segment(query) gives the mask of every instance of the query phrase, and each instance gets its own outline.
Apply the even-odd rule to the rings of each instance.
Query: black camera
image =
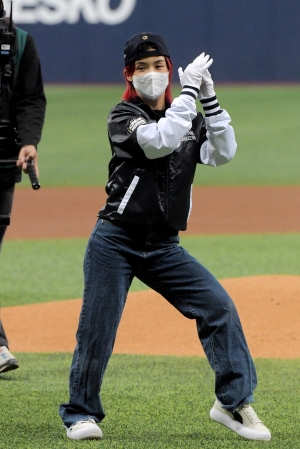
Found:
[[[0,1],[0,64],[3,66],[13,55],[13,48],[15,40],[15,30],[13,26],[12,17],[12,1],[11,4],[11,12],[9,20],[5,16],[5,11],[3,7],[3,1]]]
[[[0,18],[2,18],[6,16],[6,10],[5,12],[4,7],[3,0],[0,0]]]

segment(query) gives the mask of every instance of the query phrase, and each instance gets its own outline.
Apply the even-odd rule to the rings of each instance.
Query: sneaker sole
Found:
[[[8,361],[8,363],[0,368],[0,373],[4,373],[19,368],[19,366],[17,362],[15,361]]]
[[[98,429],[100,430],[89,430],[91,431],[85,430],[86,431],[81,430],[71,432],[67,431],[67,436],[69,439],[76,440],[87,440],[102,439],[102,432],[100,428]]]
[[[75,436],[77,435],[71,436],[73,435],[67,435],[69,439],[76,440],[89,440],[102,439],[102,435],[101,437],[100,435],[95,433],[96,434],[91,434],[83,436]]]
[[[210,414],[211,419],[228,428],[244,438],[252,440],[258,440],[269,441],[271,438],[271,434],[264,432],[258,432],[253,429],[247,427],[234,420],[228,416],[212,407]]]

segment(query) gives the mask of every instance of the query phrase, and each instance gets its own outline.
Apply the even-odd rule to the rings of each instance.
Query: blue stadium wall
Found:
[[[215,80],[223,82],[298,82],[300,78],[300,59],[299,54],[300,32],[300,0],[136,0],[13,0],[13,12],[16,25],[28,31],[35,39],[42,63],[44,80],[49,83],[113,83],[122,81],[123,59],[124,44],[130,36],[140,31],[150,31],[163,35],[168,45],[175,66],[174,81],[177,77],[176,70],[180,65],[184,67],[203,50],[214,58],[214,63],[211,69]],[[8,14],[10,8],[8,0],[3,0]]]

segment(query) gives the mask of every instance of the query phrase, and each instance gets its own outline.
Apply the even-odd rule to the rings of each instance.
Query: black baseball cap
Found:
[[[166,44],[163,38],[156,34],[148,32],[140,32],[140,33],[133,35],[127,42],[125,46],[124,53],[124,62],[126,66],[136,61],[136,60],[151,56],[165,56],[170,57]],[[144,43],[148,43],[155,48],[155,50],[145,51],[138,49],[139,45]]]

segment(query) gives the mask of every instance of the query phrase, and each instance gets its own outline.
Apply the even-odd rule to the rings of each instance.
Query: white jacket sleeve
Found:
[[[203,143],[200,149],[200,159],[203,164],[215,167],[222,165],[230,161],[235,156],[237,145],[236,143],[234,130],[230,124],[231,119],[228,113],[224,109],[220,114],[205,118],[207,130],[207,138],[208,140]]]
[[[141,124],[137,130],[137,141],[148,159],[154,159],[162,157],[172,153],[175,149],[179,147],[181,143],[181,139],[186,135],[191,128],[193,119],[195,118],[197,114],[195,102],[193,99],[185,95],[180,95],[179,97],[175,98],[170,107],[166,112],[166,116],[162,118],[156,123]]]

